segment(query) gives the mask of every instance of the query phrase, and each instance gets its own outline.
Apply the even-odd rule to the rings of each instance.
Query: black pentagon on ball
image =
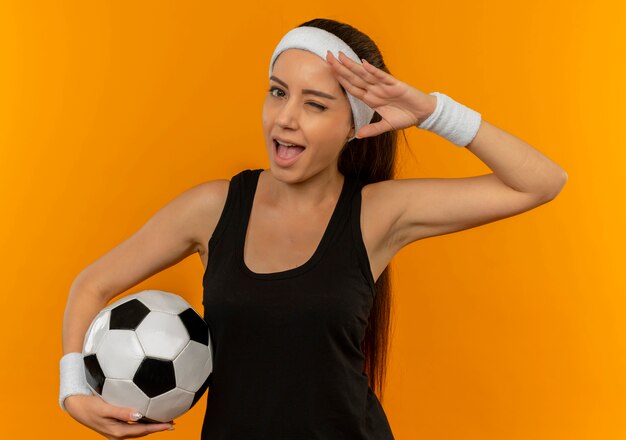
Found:
[[[105,380],[105,376],[101,368],[97,359],[96,354],[92,354],[84,357],[83,359],[85,366],[85,374],[87,381],[96,392],[101,395],[103,387]]]
[[[112,309],[111,312],[109,327],[111,330],[116,329],[135,330],[143,320],[150,312],[149,308],[137,299],[132,299]]]
[[[206,321],[195,312],[192,308],[189,308],[179,314],[179,316],[189,334],[190,339],[194,341],[208,346],[209,340],[209,330]]]
[[[150,398],[155,397],[173,389],[176,387],[176,381],[173,361],[168,360],[164,360],[146,357],[139,366],[133,378],[133,382]]]

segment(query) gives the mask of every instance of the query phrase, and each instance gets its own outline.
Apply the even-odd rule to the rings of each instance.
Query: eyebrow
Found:
[[[309,89],[304,89],[302,90],[303,94],[310,94],[333,100],[337,99],[337,98],[331,95],[317,90]],[[269,80],[273,80],[279,83],[285,87],[285,88],[289,89],[287,83],[272,75]]]

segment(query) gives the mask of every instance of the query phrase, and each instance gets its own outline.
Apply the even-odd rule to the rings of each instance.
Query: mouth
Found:
[[[286,166],[292,164],[301,154],[306,148],[303,146],[292,144],[283,145],[285,144],[281,142],[280,143],[277,139],[273,139],[275,159],[281,166]]]
[[[306,149],[305,147],[300,145],[294,144],[289,144],[281,142],[274,138],[273,141],[275,151],[278,156],[285,159],[289,159],[296,156]]]

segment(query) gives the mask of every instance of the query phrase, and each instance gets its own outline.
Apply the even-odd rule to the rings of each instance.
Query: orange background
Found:
[[[521,215],[461,232],[420,241],[403,248],[393,261],[394,300],[393,335],[385,409],[397,439],[626,439],[626,338],[623,265],[624,185],[616,178],[624,173],[625,67],[624,52],[626,7],[623,1],[450,1],[446,2],[317,0],[314,7],[281,0],[256,6],[252,3],[113,1],[104,2],[4,0],[0,5],[0,178],[2,265],[0,403],[5,419],[1,438],[103,438],[63,413],[57,404],[62,321],[69,285],[82,269],[140,228],[160,207],[191,186],[210,179],[228,178],[244,168],[269,167],[262,136],[261,116],[270,54],[284,33],[304,20],[322,16],[351,24],[374,38],[394,76],[425,92],[439,91],[480,112],[485,120],[521,138],[560,164],[570,179],[556,200]],[[490,171],[476,156],[429,132],[413,128],[406,131],[410,143],[401,145],[401,178],[470,176]],[[201,312],[203,266],[196,255],[130,289],[128,293],[151,288],[177,292]],[[198,438],[207,395],[188,413],[177,420],[176,431],[152,434],[170,438]]]

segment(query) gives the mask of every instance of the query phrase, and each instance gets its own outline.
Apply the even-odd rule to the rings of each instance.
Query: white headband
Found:
[[[308,26],[301,26],[293,29],[286,33],[276,47],[270,61],[269,76],[273,75],[272,74],[274,63],[279,54],[288,49],[294,48],[306,50],[317,55],[326,61],[326,54],[328,49],[338,59],[340,50],[348,57],[361,65],[361,60],[351,48],[342,40],[335,35],[325,30],[316,27]],[[351,105],[355,126],[355,134],[363,126],[369,123],[375,111],[362,101],[351,94],[346,90],[347,96]],[[354,140],[354,136],[348,140]]]

